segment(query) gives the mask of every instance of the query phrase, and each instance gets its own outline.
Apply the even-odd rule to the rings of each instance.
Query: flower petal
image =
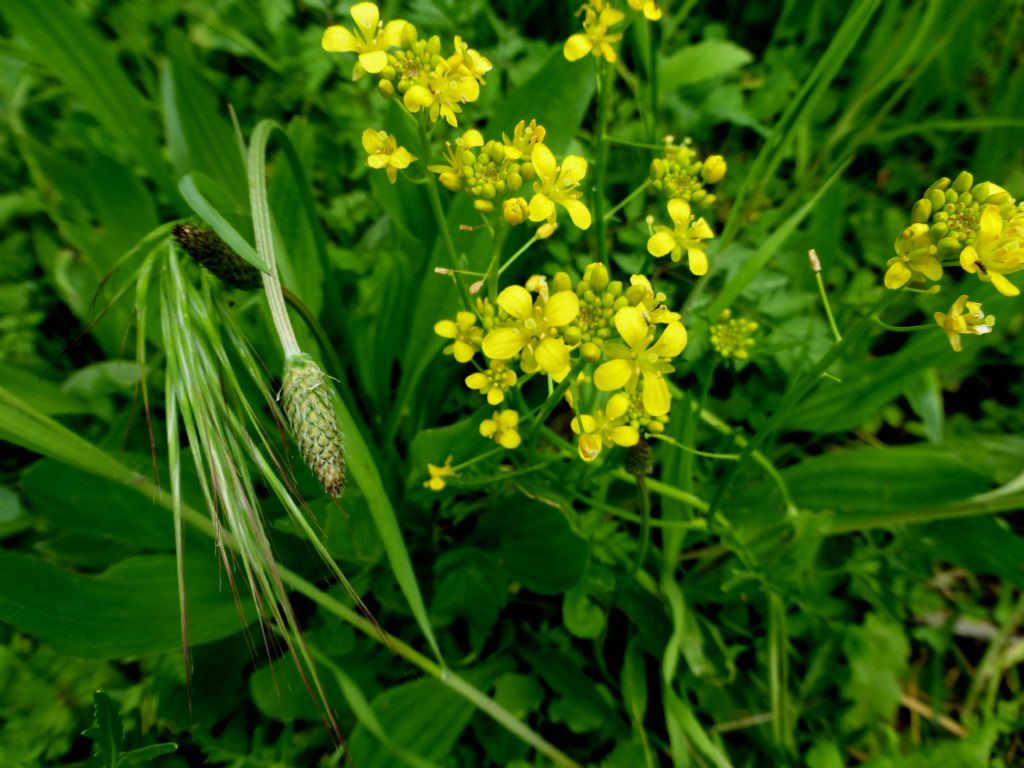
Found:
[[[575,434],[588,433],[595,431],[597,425],[595,420],[590,414],[579,414],[572,417],[571,422],[571,429]]]
[[[1020,294],[1020,290],[1014,285],[1003,275],[999,273],[990,271],[989,274],[993,285],[1002,295],[1010,297],[1016,296]]]
[[[542,340],[535,349],[535,356],[538,367],[545,372],[553,375],[561,372],[569,366],[569,351],[564,342],[559,339],[549,337]]]
[[[1002,230],[1003,224],[1003,220],[998,207],[994,205],[986,205],[981,216],[979,231],[981,236],[985,240],[992,240],[998,237]]]
[[[480,390],[489,383],[487,376],[481,372],[475,372],[465,377],[465,383],[468,388]]]
[[[634,372],[634,366],[630,360],[616,359],[604,363],[598,367],[594,374],[594,382],[598,389],[605,391],[614,391],[622,388],[627,384]]]
[[[371,40],[375,34],[380,18],[379,8],[375,3],[369,2],[360,2],[353,6],[350,12],[352,17],[360,28],[368,33],[368,36]]]
[[[502,360],[508,359],[519,353],[525,345],[525,340],[519,330],[515,328],[497,328],[488,333],[483,341],[482,348],[485,355],[491,359]]]
[[[556,160],[552,152],[542,143],[538,143],[533,148],[531,155],[531,161],[539,179],[545,184],[554,182],[557,168]]]
[[[978,258],[977,253],[973,247],[969,246],[963,249],[960,254],[959,259],[961,267],[966,271],[970,273],[973,273],[977,271],[976,262],[977,264]]]
[[[455,340],[453,344],[453,355],[456,361],[460,363],[465,363],[472,359],[475,353],[475,348],[466,342],[461,340]]]
[[[579,315],[579,300],[577,294],[571,291],[560,291],[551,296],[545,304],[544,309],[544,317],[550,326],[559,327],[567,325]]]
[[[524,320],[532,315],[533,307],[533,301],[531,295],[524,287],[517,285],[511,285],[504,289],[497,298],[497,303],[500,308],[519,320]]]
[[[571,62],[576,61],[582,58],[591,51],[593,45],[591,39],[587,36],[583,34],[574,34],[567,39],[563,47],[563,54],[566,59]]]
[[[595,434],[585,434],[580,437],[579,442],[578,451],[581,458],[585,461],[590,462],[597,458],[601,451],[602,443],[600,436]]]
[[[885,275],[884,282],[887,289],[894,290],[899,289],[907,283],[910,279],[911,275],[910,271],[903,262],[897,260],[891,264]]]
[[[708,261],[705,252],[698,248],[687,248],[688,260],[688,265],[692,274],[699,276],[706,274],[708,267]]]
[[[358,58],[359,62],[368,73],[373,74],[380,73],[387,65],[387,54],[383,49],[361,53]]]
[[[682,323],[676,321],[667,324],[661,336],[651,349],[660,358],[673,358],[679,355],[685,349],[688,339],[686,330]]]
[[[457,324],[453,321],[448,319],[437,321],[434,326],[434,332],[439,336],[449,339],[454,339],[458,332]]]
[[[641,309],[637,307],[624,307],[618,311],[614,317],[614,323],[621,337],[632,350],[637,351],[645,349],[647,345],[648,324],[645,319]]]
[[[360,43],[352,33],[347,29],[339,25],[332,25],[327,28],[324,33],[322,39],[322,47],[325,51],[343,53],[355,52]]]
[[[643,378],[643,402],[645,410],[652,416],[660,416],[668,413],[671,405],[671,399],[667,385],[662,377],[656,374],[646,373]]]
[[[578,200],[569,199],[561,202],[567,210],[574,225],[581,230],[585,230],[590,227],[592,220],[590,211],[584,203]]]
[[[669,200],[667,207],[669,215],[674,223],[684,228],[689,225],[692,215],[690,206],[686,201],[680,198],[674,198]]]
[[[625,415],[629,407],[629,399],[624,393],[617,393],[610,398],[605,407],[605,414],[607,422],[613,422]]]
[[[408,24],[405,20],[397,19],[386,23],[381,37],[383,46],[387,48],[393,47],[401,45],[401,38]]]
[[[578,185],[579,181],[586,175],[588,166],[586,159],[580,156],[574,155],[568,155],[563,160],[561,168],[560,177],[561,182],[567,186],[573,186]]]
[[[671,252],[676,247],[676,240],[673,234],[666,228],[662,228],[648,239],[647,248],[649,253],[656,257],[662,257]]]
[[[529,205],[529,217],[530,221],[539,222],[551,218],[554,213],[554,204],[547,196],[542,193],[536,193],[531,199]]]
[[[416,84],[410,87],[403,97],[403,102],[406,108],[412,112],[416,112],[423,107],[429,106],[434,102],[434,97],[430,90],[424,86]]]
[[[639,442],[639,431],[634,426],[617,426],[611,432],[611,439],[616,444],[625,447],[633,446]]]

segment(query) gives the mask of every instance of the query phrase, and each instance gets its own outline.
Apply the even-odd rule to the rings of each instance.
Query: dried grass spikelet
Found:
[[[309,354],[302,353],[290,356],[286,361],[282,389],[282,398],[284,411],[304,460],[330,496],[337,498],[343,493],[345,478],[345,464],[342,438],[337,426],[335,410],[331,402],[331,389],[326,376]]]
[[[227,285],[244,290],[254,290],[262,285],[261,272],[246,261],[227,245],[212,229],[192,224],[178,224],[171,230],[175,239],[191,258]]]

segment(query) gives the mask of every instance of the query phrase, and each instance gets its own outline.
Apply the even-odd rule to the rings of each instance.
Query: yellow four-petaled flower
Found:
[[[357,79],[365,72],[373,74],[380,73],[387,65],[387,49],[400,45],[403,32],[408,24],[403,20],[394,20],[382,25],[378,6],[371,2],[361,2],[354,5],[350,12],[353,19],[356,23],[356,30],[351,30],[339,25],[332,25],[325,30],[322,40],[322,48],[329,52],[358,53],[358,65],[353,74],[353,79]]]
[[[373,169],[384,169],[391,183],[395,183],[397,178],[397,172],[408,167],[416,158],[404,148],[398,145],[395,137],[382,130],[365,129],[362,135],[362,144],[368,155],[366,164]]]
[[[568,154],[558,166],[555,156],[544,144],[540,143],[533,147],[531,155],[532,165],[537,177],[534,187],[535,193],[529,202],[529,219],[535,222],[545,221],[554,225],[556,216],[556,204],[566,209],[575,225],[584,231],[591,225],[591,213],[584,203],[579,200],[582,195],[579,185],[587,172],[587,161],[579,156]]]
[[[707,272],[708,266],[704,241],[714,237],[714,232],[703,217],[695,219],[687,202],[678,198],[672,198],[667,205],[668,213],[674,224],[673,228],[659,225],[654,227],[654,234],[648,239],[647,248],[654,257],[660,257],[670,254],[674,262],[680,261],[684,252],[687,256],[689,269],[695,275],[703,275]]]

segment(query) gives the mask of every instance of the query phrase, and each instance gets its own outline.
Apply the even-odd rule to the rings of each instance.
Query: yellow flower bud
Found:
[[[381,79],[378,84],[378,89],[381,95],[385,98],[391,98],[394,94],[395,90],[392,81],[387,79]]]
[[[538,228],[537,235],[539,239],[546,239],[552,236],[557,228],[557,223],[553,222],[547,222]]]
[[[522,197],[509,198],[503,202],[503,215],[506,222],[511,225],[515,226],[523,222],[528,218],[529,212],[529,206],[527,200]]]
[[[585,360],[592,363],[597,362],[601,356],[601,350],[599,346],[592,342],[587,342],[580,347],[580,353]]]
[[[721,180],[725,176],[727,169],[727,163],[721,155],[711,155],[704,162],[701,171],[701,177],[707,183],[715,183]]]
[[[480,212],[486,213],[490,212],[494,210],[494,205],[488,200],[480,199],[474,200],[474,209]]]
[[[564,271],[555,274],[551,282],[555,292],[568,291],[572,290],[572,285],[570,276]]]

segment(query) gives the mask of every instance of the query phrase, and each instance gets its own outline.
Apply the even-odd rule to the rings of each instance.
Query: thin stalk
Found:
[[[906,333],[937,328],[936,324],[925,324],[910,326],[897,326],[891,325],[876,317],[872,319],[879,326],[887,330],[894,332],[901,332]]]
[[[284,352],[285,359],[301,354],[301,350],[296,339],[284,299],[281,284],[275,269],[273,273],[262,273],[263,286],[276,330]]]
[[[632,191],[622,200],[610,209],[604,215],[604,220],[609,220],[620,210],[628,204],[639,195],[643,193],[651,184],[651,179],[649,178],[642,183],[642,184]]]
[[[535,233],[529,240],[501,265],[497,272],[499,276],[504,273],[507,269],[513,265],[518,258],[522,255],[540,239],[539,235]]]
[[[842,341],[842,337],[835,320],[826,291],[820,269],[816,269],[815,272],[816,281],[831,331],[836,342],[838,343]]]
[[[459,265],[458,255],[448,227],[447,219],[442,206],[434,174],[427,174],[429,178],[425,185],[431,209],[451,263],[454,267]],[[428,166],[433,162],[430,139],[425,126],[424,120],[420,118],[417,122],[420,144],[420,149],[424,164]]]
[[[501,272],[500,262],[502,248],[509,230],[502,222],[498,225],[497,229],[492,230],[492,249],[490,262],[486,274],[486,280],[489,300],[493,303],[497,302],[499,279]]]
[[[650,490],[662,496],[676,500],[688,505],[702,512],[707,512],[709,508],[709,503],[695,495],[658,480],[647,478],[646,482]],[[612,476],[617,479],[636,484],[637,477],[623,469],[617,469],[612,472]]]
[[[530,446],[532,450],[541,427],[558,402],[575,380],[587,361],[581,357],[579,361],[573,366],[569,373],[550,394],[543,404],[532,426],[530,436]]]
[[[645,475],[639,473],[635,475],[636,481],[638,500],[641,512],[640,548],[629,572],[629,580],[633,579],[638,572],[642,569],[644,560],[646,559],[650,544],[651,518],[651,509],[650,496]]]
[[[595,161],[596,165],[596,182],[593,201],[594,209],[595,234],[597,241],[599,261],[607,267],[609,264],[606,237],[606,220],[604,212],[607,177],[607,146],[606,137],[610,96],[609,91],[613,81],[611,76],[606,76],[606,67],[603,58],[598,58],[596,65],[598,107],[598,123],[596,131]]]

